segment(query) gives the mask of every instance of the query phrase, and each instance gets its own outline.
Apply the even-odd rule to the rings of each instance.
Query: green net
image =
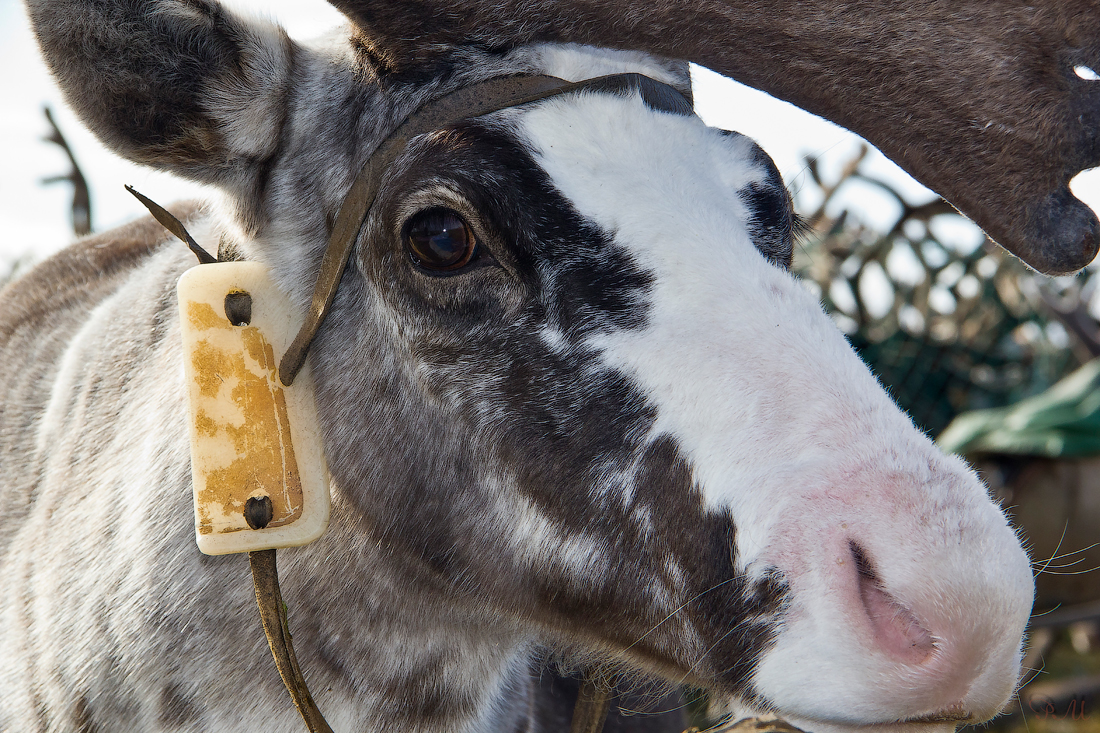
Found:
[[[1035,274],[972,228],[972,243],[962,246],[940,235],[944,222],[959,225],[966,221],[940,198],[912,205],[888,184],[859,173],[863,152],[846,167],[838,183],[824,184],[814,161],[807,161],[807,172],[823,194],[819,208],[805,216],[812,232],[796,249],[794,269],[820,295],[824,305],[896,401],[929,435],[938,435],[961,412],[1007,406],[1046,390],[1072,369],[1089,360],[1100,343],[1090,344],[1064,325],[1067,313],[1078,319],[1092,289],[1088,277],[1052,279]],[[846,210],[830,215],[831,202],[850,180],[876,186],[897,200],[900,216],[886,233],[864,226]]]

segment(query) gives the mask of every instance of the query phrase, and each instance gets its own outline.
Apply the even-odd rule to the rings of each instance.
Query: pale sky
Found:
[[[49,104],[72,147],[90,184],[95,230],[102,231],[146,213],[122,187],[129,183],[159,202],[203,195],[203,187],[129,163],[107,151],[69,110],[43,64],[20,0],[0,0],[0,124],[0,233],[0,264],[29,252],[40,258],[72,241],[68,214],[72,188],[65,184],[42,186],[41,178],[68,173],[68,162],[57,146],[41,141],[49,128],[41,112]],[[860,139],[842,129],[787,104],[702,69],[694,69],[696,108],[708,124],[738,131],[755,139],[772,156],[795,195],[807,195],[802,157],[807,154],[821,156],[826,171],[834,171],[856,151]],[[316,37],[341,22],[341,16],[322,0],[233,0],[229,5],[276,18],[297,39]],[[893,201],[872,187],[852,185],[844,201],[854,207],[865,222],[882,225],[892,222],[897,213]],[[913,201],[927,199],[931,194],[876,151],[864,164],[863,170],[892,181]],[[1096,209],[1100,204],[1100,175],[1096,170],[1078,177],[1073,189]],[[976,241],[976,235],[963,227],[955,227],[960,241]]]

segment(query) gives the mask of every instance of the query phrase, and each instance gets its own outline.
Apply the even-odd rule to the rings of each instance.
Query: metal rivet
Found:
[[[252,529],[263,529],[270,523],[273,517],[273,507],[272,502],[269,496],[261,496],[259,497],[251,497],[247,500],[244,511],[244,517],[248,525]]]
[[[226,316],[231,323],[236,326],[242,326],[247,325],[251,322],[252,314],[252,299],[249,293],[240,291],[235,291],[226,295],[224,305]]]

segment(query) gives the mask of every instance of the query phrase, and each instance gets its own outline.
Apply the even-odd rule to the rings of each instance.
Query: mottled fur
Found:
[[[774,166],[751,140],[707,128],[694,116],[655,109],[634,93],[567,96],[446,127],[413,140],[387,174],[310,357],[332,483],[333,521],[320,541],[279,555],[295,644],[318,703],[336,730],[386,729],[462,733],[560,730],[576,683],[545,668],[547,649],[621,668],[636,676],[703,685],[733,710],[787,712],[826,731],[951,713],[970,720],[990,717],[1012,689],[1031,587],[1026,559],[1004,518],[966,467],[940,454],[891,403],[824,314],[790,275],[792,209]],[[243,557],[203,557],[194,547],[175,281],[195,260],[146,220],[74,246],[6,289],[0,302],[0,359],[7,371],[0,423],[0,728],[39,731],[301,729],[265,648]],[[437,45],[405,64],[384,63],[359,34],[302,47],[273,26],[245,21],[206,0],[32,0],[29,8],[47,57],[72,103],[101,137],[125,156],[220,186],[222,206],[178,210],[201,245],[264,263],[295,303],[307,303],[333,218],[356,173],[379,142],[421,102],[477,80],[532,71],[575,79],[629,69],[687,88],[684,65],[636,54],[570,46]],[[478,235],[479,255],[455,274],[428,272],[404,249],[401,232],[417,211],[442,206],[458,212]],[[612,731],[675,731],[684,721],[676,710],[657,717],[614,716]],[[812,677],[801,695],[784,678]],[[855,660],[856,672],[836,671],[837,660]]]

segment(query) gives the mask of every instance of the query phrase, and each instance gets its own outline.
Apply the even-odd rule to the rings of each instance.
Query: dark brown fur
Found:
[[[389,71],[417,67],[442,46],[472,42],[493,48],[537,41],[565,41],[639,50],[695,61],[856,131],[982,226],[993,238],[1037,269],[1053,274],[1074,271],[1091,261],[1100,245],[1100,230],[1093,212],[1071,196],[1066,184],[1078,171],[1100,164],[1100,86],[1074,74],[1076,64],[1100,69],[1100,5],[1094,0],[918,0],[910,3],[875,0],[780,2],[761,0],[693,0],[680,2],[519,0],[444,0],[437,2],[334,0],[361,27],[360,44]]]

